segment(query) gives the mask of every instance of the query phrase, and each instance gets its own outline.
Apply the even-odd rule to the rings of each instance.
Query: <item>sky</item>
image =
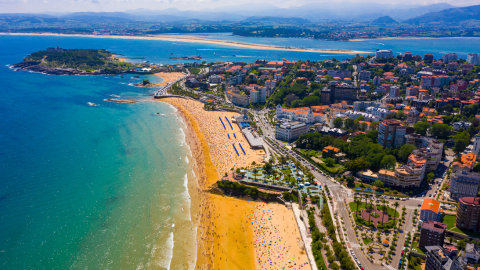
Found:
[[[141,8],[145,8],[153,10],[160,10],[168,8],[177,8],[181,10],[201,10],[219,7],[251,3],[253,0],[0,0],[0,13],[36,13],[49,12],[47,13],[59,12],[63,13],[70,12],[90,11],[103,12],[123,11]],[[367,2],[372,2],[396,4],[407,4],[424,5],[440,3],[448,3],[455,6],[461,6],[478,5],[480,0],[370,0]],[[348,1],[348,0],[255,0],[251,6],[257,5],[261,3],[268,4],[272,4],[278,7],[285,8],[292,6],[298,6],[309,3],[320,3],[324,1],[329,3],[336,2],[340,3]],[[363,2],[360,0],[349,0],[351,2]]]

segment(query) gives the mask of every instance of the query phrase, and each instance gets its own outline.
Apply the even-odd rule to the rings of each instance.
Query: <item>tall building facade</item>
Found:
[[[402,147],[405,143],[406,127],[400,122],[396,120],[390,119],[385,119],[380,123],[379,128],[378,143],[382,145],[384,148],[395,147]]]
[[[459,199],[456,217],[455,226],[460,229],[478,232],[480,229],[480,197],[464,197]]]
[[[421,227],[420,234],[419,247],[423,248],[427,246],[443,246],[447,227],[447,225],[440,222],[434,221],[426,221],[428,222],[423,222]]]

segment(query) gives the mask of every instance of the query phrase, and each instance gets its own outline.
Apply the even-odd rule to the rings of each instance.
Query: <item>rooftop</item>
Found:
[[[439,213],[440,211],[440,202],[435,199],[431,198],[428,198],[424,199],[421,209],[422,210],[430,210],[436,212],[434,213]]]

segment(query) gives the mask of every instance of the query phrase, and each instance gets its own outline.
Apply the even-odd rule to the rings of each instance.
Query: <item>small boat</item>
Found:
[[[97,104],[91,102],[87,102],[87,105],[90,106],[97,106]]]
[[[234,57],[236,57],[236,55],[231,55]]]

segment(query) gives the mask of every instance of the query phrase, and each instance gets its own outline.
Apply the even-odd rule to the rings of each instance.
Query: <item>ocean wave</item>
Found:
[[[183,184],[185,188],[184,196],[186,200],[188,203],[188,209],[184,209],[187,211],[188,215],[188,220],[191,221],[191,214],[190,210],[191,206],[191,200],[188,187],[188,174],[186,173],[184,177],[184,180]]]
[[[210,51],[216,50],[218,49],[198,49],[196,50]]]

